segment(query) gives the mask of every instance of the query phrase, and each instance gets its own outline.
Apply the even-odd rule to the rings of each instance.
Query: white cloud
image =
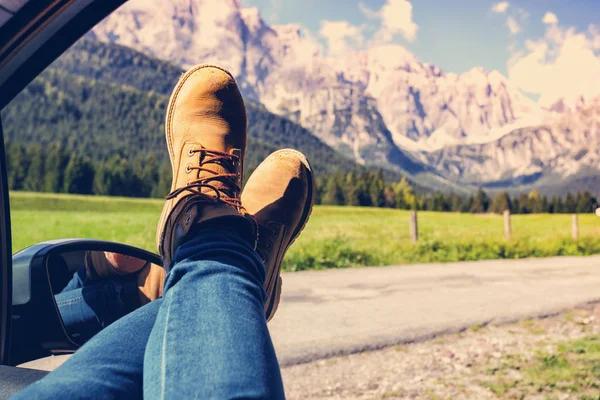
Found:
[[[379,10],[373,10],[360,1],[357,6],[366,18],[373,21],[368,25],[356,26],[346,21],[322,21],[319,35],[326,40],[329,56],[340,56],[352,50],[362,48],[365,43],[365,31],[375,31],[368,44],[373,46],[390,44],[399,34],[409,41],[415,41],[419,27],[413,20],[413,7],[410,0],[387,0]]]
[[[564,99],[567,105],[574,106],[582,96],[587,99],[600,95],[600,57],[595,54],[594,50],[597,39],[593,34],[593,28],[589,32],[579,33],[573,28],[563,29],[554,24],[548,26],[544,38],[536,41],[531,40],[525,41],[525,50],[514,54],[508,62],[509,78],[512,84],[526,92],[540,95],[539,103],[543,106],[550,106],[560,99]]]
[[[521,32],[523,23],[524,23],[528,20],[530,16],[529,12],[522,8],[518,7],[510,6],[510,2],[500,2],[494,4],[491,10],[495,13],[503,14],[507,14],[506,25],[511,35],[515,35]]]
[[[387,0],[386,4],[382,7],[380,11],[382,22],[381,28],[379,35],[385,40],[389,42],[395,35],[400,34],[408,41],[414,41],[418,30],[418,25],[413,21],[412,8],[412,4],[407,0]]]
[[[380,12],[373,10],[366,5],[362,2],[358,2],[358,7],[361,12],[366,18],[371,19],[376,19],[380,17]]]
[[[499,2],[493,5],[492,7],[492,11],[496,13],[505,13],[508,9],[510,4],[508,2],[504,1],[503,2]]]
[[[346,21],[332,21],[324,20],[321,24],[320,36],[327,40],[328,54],[331,56],[339,56],[344,54],[351,50],[361,47],[363,44],[364,40],[362,27],[355,26]]]
[[[559,23],[558,22],[558,18],[555,13],[550,12],[546,12],[546,13],[542,19],[542,23],[550,25]]]
[[[513,16],[509,16],[507,19],[506,24],[511,34],[514,35],[520,32],[521,31],[521,27],[517,20]]]
[[[592,46],[595,50],[600,49],[600,28],[594,24],[590,24],[589,28],[588,29],[590,36],[591,34]]]

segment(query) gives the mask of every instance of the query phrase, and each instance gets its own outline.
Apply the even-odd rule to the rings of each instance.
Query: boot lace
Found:
[[[201,148],[203,149],[190,149],[187,155],[192,156],[197,153],[200,153],[200,160],[198,166],[188,165],[186,171],[189,172],[194,170],[211,174],[210,176],[189,181],[186,186],[177,189],[173,191],[166,196],[167,200],[175,198],[180,194],[187,191],[196,194],[207,195],[201,192],[201,188],[207,188],[214,191],[216,197],[215,202],[220,201],[237,208],[241,207],[241,200],[234,195],[242,190],[238,182],[238,173],[220,173],[212,169],[206,167],[207,164],[215,164],[223,166],[227,169],[231,170],[240,160],[239,155]],[[228,184],[218,188],[214,185],[209,183],[214,181],[226,183]],[[229,191],[235,193],[226,193]]]

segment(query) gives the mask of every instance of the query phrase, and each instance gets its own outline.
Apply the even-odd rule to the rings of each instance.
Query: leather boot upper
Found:
[[[242,202],[249,213],[253,214],[259,226],[257,250],[264,260],[267,274],[264,286],[268,296],[265,306],[265,311],[268,319],[272,318],[278,306],[281,287],[280,269],[284,257],[287,250],[303,229],[310,215],[314,201],[315,193],[313,173],[309,163],[303,155],[295,150],[285,149],[274,153],[261,163],[251,176],[244,189],[242,196]]]
[[[141,305],[144,305],[161,297],[163,289],[166,273],[165,269],[160,266],[151,263],[147,263],[145,267],[139,272],[137,279],[137,283]]]
[[[256,229],[253,219],[247,214],[241,205],[240,197],[244,158],[247,136],[247,122],[244,102],[234,79],[228,72],[218,67],[203,65],[192,69],[182,76],[172,94],[167,111],[166,122],[166,140],[173,171],[173,183],[162,213],[157,231],[157,244],[166,268],[170,267],[176,249],[187,237],[193,227],[201,223],[218,219],[239,229],[240,234],[254,244]]]

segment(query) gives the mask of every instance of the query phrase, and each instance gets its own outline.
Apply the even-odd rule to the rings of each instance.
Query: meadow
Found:
[[[600,219],[594,215],[580,215],[580,238],[576,242],[571,237],[571,215],[551,214],[517,215],[512,217],[512,239],[504,239],[502,216],[490,214],[480,215],[453,213],[419,212],[419,243],[411,244],[409,237],[409,211],[372,208],[315,206],[311,219],[302,235],[289,251],[283,267],[287,271],[365,266],[492,259],[507,259],[569,255],[583,255],[600,254]],[[162,200],[11,192],[12,252],[42,241],[60,238],[93,238],[125,243],[156,252],[155,237],[156,226],[163,204]]]

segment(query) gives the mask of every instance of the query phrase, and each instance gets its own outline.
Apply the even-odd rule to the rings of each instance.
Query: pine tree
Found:
[[[540,193],[535,190],[533,190],[529,193],[528,197],[530,212],[536,214],[541,213],[545,211],[545,208]]]
[[[547,196],[543,195],[541,199],[541,208],[543,213],[548,213],[550,208],[549,202]]]
[[[472,195],[470,195],[463,203],[461,207],[460,211],[465,213],[473,211],[471,211],[475,202],[475,197]]]
[[[352,171],[346,175],[343,190],[344,194],[345,204],[349,206],[360,206],[360,199],[358,194],[357,185],[358,176],[356,171]]]
[[[45,172],[43,188],[44,192],[51,192],[56,193],[60,192],[63,187],[63,176],[65,167],[68,160],[63,151],[61,146],[57,144],[49,145],[46,155],[45,164]]]
[[[159,182],[159,169],[158,164],[154,156],[151,155],[145,158],[137,157],[134,163],[133,171],[134,179],[134,191],[137,192],[136,197],[150,197]]]
[[[557,213],[556,209],[557,197],[558,196],[552,196],[548,204],[548,213],[554,214],[552,213]]]
[[[497,193],[494,197],[490,206],[490,211],[497,214],[502,214],[506,210],[512,210],[512,203],[509,194],[506,192],[500,192],[502,193]]]
[[[372,206],[372,199],[369,192],[370,186],[371,176],[369,171],[362,171],[358,176],[356,188],[356,194],[359,200],[359,206]]]
[[[518,200],[516,204],[518,205],[516,212],[518,214],[529,214],[531,211],[530,202],[529,198],[526,193],[521,193],[518,198]]]
[[[14,190],[23,190],[26,178],[28,174],[30,164],[30,160],[25,148],[22,144],[15,144],[11,146],[10,162],[12,163],[7,168],[9,189]]]
[[[554,212],[557,213],[564,213],[564,203],[562,197],[558,196],[555,202],[553,200],[553,204]]]
[[[479,189],[475,196],[473,200],[473,204],[471,206],[471,212],[476,213],[483,213],[488,211],[489,205],[489,198],[483,189],[479,187]]]
[[[159,198],[163,198],[170,192],[172,181],[172,169],[169,163],[164,163],[159,171],[159,176],[157,184],[153,188],[152,193],[152,197]]]
[[[566,196],[563,209],[565,213],[575,213],[576,211],[577,206],[576,201],[573,195],[569,192]]]
[[[384,192],[385,202],[384,206],[387,208],[394,208],[396,207],[395,200],[395,196],[393,191],[391,187],[385,187]]]
[[[385,187],[385,183],[383,177],[383,173],[381,169],[377,171],[372,173],[371,178],[369,184],[369,194],[371,201],[371,205],[375,207],[383,207],[385,204],[385,192],[384,194]]]
[[[25,181],[24,190],[38,192],[43,191],[45,174],[45,158],[40,145],[31,145],[27,151],[30,162],[29,170]]]
[[[404,209],[408,209],[408,206],[405,200],[404,195],[404,187],[408,184],[404,178],[398,183],[391,184],[391,191],[393,195],[394,199],[393,200],[395,208]]]
[[[436,192],[433,196],[431,202],[431,207],[430,209],[434,211],[444,212],[449,211],[450,208],[449,203],[446,197],[443,193],[439,192]]]
[[[406,209],[417,209],[417,200],[415,195],[413,189],[405,177],[403,177],[400,182],[392,185],[392,189],[394,193],[395,203],[395,208]]]
[[[80,194],[91,194],[93,191],[93,183],[95,172],[94,167],[89,158],[76,154],[72,154],[64,172],[63,187],[63,191],[67,193]]]
[[[127,196],[131,197],[139,195],[138,194],[134,185],[134,174],[126,159],[119,156],[115,155],[105,163],[98,167],[94,181],[94,193],[103,195],[122,196]]]
[[[461,212],[462,210],[465,199],[459,195],[454,193],[452,193],[450,197],[450,210],[453,212]]]
[[[595,211],[595,206],[596,200],[594,199],[589,191],[585,190],[584,192],[578,193],[578,197],[577,201],[576,210],[577,213],[589,213]]]
[[[344,198],[342,190],[338,180],[335,176],[329,177],[329,179],[325,187],[323,195],[323,204],[330,205],[344,205]]]

